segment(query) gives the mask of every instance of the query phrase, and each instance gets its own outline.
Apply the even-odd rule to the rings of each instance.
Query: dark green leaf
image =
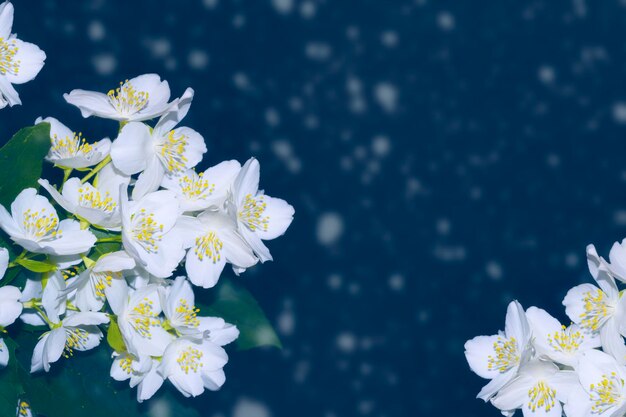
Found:
[[[38,273],[50,272],[56,269],[56,265],[51,263],[38,261],[30,259],[20,259],[15,262],[17,263],[30,271]]]
[[[213,290],[215,297],[210,304],[204,306],[200,303],[201,314],[221,317],[229,323],[235,324],[240,331],[240,335],[236,343],[238,349],[243,350],[264,346],[274,346],[282,349],[282,344],[262,309],[252,295],[242,286],[236,283],[231,279],[222,278]]]
[[[22,190],[31,187],[38,187],[37,181],[41,176],[43,160],[50,147],[50,126],[47,122],[30,127],[24,128],[17,132],[9,142],[0,149],[0,203],[7,207]]]
[[[9,350],[9,361],[8,366],[0,371],[0,416],[11,416],[15,415],[19,398],[23,395],[24,391],[21,381],[20,374],[21,370],[18,363],[15,354],[15,350],[17,345],[9,336],[4,335],[3,339]]]

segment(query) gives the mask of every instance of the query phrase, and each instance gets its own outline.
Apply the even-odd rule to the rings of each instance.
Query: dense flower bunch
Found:
[[[22,252],[12,256],[8,247],[0,247],[0,331],[19,320],[42,332],[32,354],[30,372],[48,372],[60,360],[97,347],[105,334],[114,351],[110,373],[112,378],[137,388],[137,401],[149,400],[167,379],[187,398],[220,388],[225,381],[224,367],[229,358],[222,347],[238,338],[239,330],[219,317],[200,316],[193,289],[215,287],[227,263],[237,276],[258,262],[273,260],[264,242],[282,235],[293,221],[294,207],[259,190],[260,165],[254,157],[242,165],[236,161],[224,161],[200,173],[194,170],[207,150],[203,137],[195,130],[180,125],[192,104],[194,91],[189,87],[182,96],[170,101],[169,84],[153,73],[127,80],[107,93],[75,90],[64,96],[67,102],[78,107],[84,117],[95,116],[119,121],[118,138],[90,142],[53,117],[38,118],[35,124],[46,123],[50,126],[50,145],[46,160],[63,171],[62,181],[38,180],[42,189],[24,188],[7,209],[0,204],[0,228]],[[45,55],[36,47],[9,36],[14,7],[4,2],[0,9],[0,104],[18,104],[17,94],[7,87],[33,77],[40,70]],[[22,285],[9,285],[16,277],[11,268],[31,271]],[[0,366],[7,366],[10,350],[4,340],[0,339]],[[17,415],[29,415],[28,403],[19,402]]]
[[[479,336],[465,343],[465,355],[472,370],[480,376],[491,381],[478,393],[478,398],[489,401],[505,415],[511,415],[520,408],[525,416],[548,416],[589,417],[593,416],[620,417],[626,415],[626,346],[623,338],[626,334],[626,299],[616,282],[626,283],[626,239],[611,248],[608,261],[598,255],[594,245],[587,246],[587,258],[589,270],[597,285],[583,284],[570,289],[563,300],[566,315],[573,322],[567,327],[545,311],[535,306],[524,310],[516,300],[508,305],[504,332],[491,336]]]

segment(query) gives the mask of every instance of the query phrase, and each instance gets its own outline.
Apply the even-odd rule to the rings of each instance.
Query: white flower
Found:
[[[478,336],[465,343],[465,356],[472,371],[483,378],[492,380],[481,390],[477,397],[487,401],[516,376],[520,365],[529,360],[532,353],[530,342],[531,333],[527,319],[522,307],[516,300],[508,305],[505,324],[505,331],[493,336]]]
[[[5,274],[8,267],[9,261],[9,254],[7,249],[5,248],[0,247],[0,279],[1,281]]]
[[[0,367],[2,368],[6,367],[9,361],[9,353],[8,348],[6,344],[2,338],[0,338]]]
[[[206,211],[200,214],[197,219],[189,218],[183,223],[186,230],[186,234],[194,240],[186,256],[185,267],[190,280],[195,285],[207,288],[215,286],[226,263],[230,263],[237,268],[244,269],[256,264],[257,260],[250,247],[238,232],[236,223],[230,216],[217,212]]]
[[[577,374],[572,371],[559,371],[558,367],[552,363],[534,360],[522,366],[517,377],[500,390],[491,401],[494,406],[505,412],[512,412],[517,409],[522,409],[524,417],[538,416],[547,417],[562,417],[562,402],[566,402],[571,392],[579,386]]]
[[[577,370],[580,386],[572,391],[568,398],[564,408],[567,417],[614,417],[623,416],[626,411],[626,368],[618,364],[614,358],[603,352],[596,350],[591,350],[584,353],[581,358]]]
[[[99,311],[103,306],[106,299],[115,311],[121,307],[128,293],[127,284],[122,271],[131,269],[135,267],[135,261],[125,251],[118,251],[105,254],[98,259],[94,264],[83,271],[68,289],[71,290],[76,289],[75,302],[76,306],[82,311]]]
[[[42,119],[40,116],[35,122],[35,124],[46,122],[50,124],[50,129],[51,147],[45,159],[53,163],[57,166],[76,169],[86,168],[97,164],[107,157],[110,151],[111,143],[110,138],[105,138],[92,144],[87,143],[80,132],[78,133],[74,132],[55,118],[49,117]]]
[[[262,240],[270,240],[283,235],[293,220],[294,208],[284,200],[268,196],[259,191],[260,166],[256,159],[250,158],[242,168],[234,182],[232,197],[227,203],[230,214],[237,219],[240,233],[262,262],[273,259],[267,247],[263,244]]]
[[[620,364],[626,364],[626,347],[620,333],[624,330],[619,328],[624,325],[626,309],[626,300],[620,295],[614,279],[607,269],[606,264],[598,255],[593,245],[588,245],[587,250],[587,257],[589,270],[599,287],[589,284],[579,285],[569,290],[563,301],[568,317],[586,331],[592,333],[599,333],[603,350],[616,358]]]
[[[170,90],[167,81],[162,81],[157,74],[145,74],[119,84],[119,88],[110,91],[106,94],[91,91],[79,90],[74,90],[63,96],[67,102],[79,108],[83,117],[94,116],[121,121],[139,121],[148,120],[159,116],[166,112],[171,105],[168,101],[170,97]]]
[[[137,386],[137,399],[139,403],[150,398],[158,391],[165,379],[157,372],[158,361],[148,356],[142,356],[138,358],[128,353],[124,353],[120,355],[114,353],[115,357],[111,367],[110,374],[112,378],[118,381],[124,381],[129,379],[130,388]]]
[[[124,248],[136,261],[138,265],[154,276],[161,278],[168,278],[185,255],[185,251],[183,247],[183,236],[175,227],[179,214],[179,204],[174,193],[170,191],[164,190],[148,194],[138,201],[129,202],[126,191],[121,191],[122,237]]]
[[[133,292],[127,297],[119,310],[113,310],[118,316],[118,324],[128,351],[138,357],[143,356],[161,356],[168,344],[174,337],[163,328],[161,320],[159,316],[162,310],[159,293],[159,287],[155,285],[149,285]]]
[[[166,175],[163,180],[162,187],[174,191],[179,197],[181,204],[181,211],[186,212],[199,211],[211,208],[214,209],[221,208],[226,199],[234,180],[241,168],[241,166],[238,161],[233,160],[222,162],[198,174],[192,168],[177,176]]]
[[[105,313],[93,312],[80,312],[68,316],[58,324],[53,326],[52,330],[43,334],[34,349],[31,364],[31,372],[35,372],[43,369],[48,373],[51,363],[56,362],[63,355],[67,358],[73,355],[73,350],[85,351],[98,346],[102,337],[102,333],[97,325],[108,323],[109,319]]]
[[[534,346],[538,355],[544,356],[558,363],[569,366],[575,367],[582,353],[590,349],[596,348],[600,346],[600,341],[597,334],[584,331],[579,325],[573,324],[567,327],[564,326],[557,320],[545,311],[536,307],[530,307],[526,312],[534,339]]]
[[[130,123],[123,127],[112,146],[111,155],[112,161],[116,168],[128,175],[135,174],[141,172],[134,187],[132,197],[137,200],[148,193],[158,189],[166,173],[170,175],[178,175],[199,163],[207,149],[202,136],[197,132],[187,127],[174,128],[186,115],[193,99],[193,90],[189,88],[171,110],[161,117],[153,129],[145,124],[136,122]]]
[[[8,326],[15,322],[22,312],[23,307],[21,302],[19,301],[21,297],[21,292],[17,287],[11,286],[5,286],[0,288],[0,329]]]
[[[31,408],[28,402],[21,400],[18,400],[18,404],[16,412],[17,417],[33,417]]]
[[[191,336],[198,338],[204,338],[220,346],[225,345],[233,341],[239,336],[239,332],[235,325],[226,323],[223,319],[216,317],[208,317],[196,316],[199,311],[195,305],[195,296],[192,288],[188,281],[181,276],[176,278],[173,284],[169,287],[165,288],[163,292],[164,298],[162,302],[163,308],[163,312],[168,321],[169,325],[180,335]]]
[[[197,396],[203,393],[205,388],[214,391],[219,389],[225,381],[225,375],[223,369],[229,358],[223,348],[205,339],[194,339],[182,337],[169,344],[163,355],[163,357],[158,369],[160,374],[167,379],[186,397]]]
[[[96,238],[92,233],[86,230],[81,230],[79,222],[69,219],[59,221],[56,211],[46,198],[39,196],[34,188],[29,188],[22,191],[11,205],[11,215],[5,208],[0,205],[0,227],[10,236],[13,241],[31,252],[58,255],[68,255],[86,252],[94,245]]]
[[[44,179],[39,179],[39,184],[47,190],[55,201],[67,211],[92,224],[110,230],[117,231],[121,230],[120,199],[120,187],[129,185],[130,178],[118,172],[110,163],[100,171],[94,185],[87,183],[82,184],[78,178],[70,178],[63,186],[61,194]]]
[[[4,108],[7,104],[11,106],[22,104],[19,96],[12,84],[23,84],[35,78],[43,66],[46,58],[46,54],[35,45],[18,39],[15,34],[11,34],[13,22],[14,9],[12,4],[8,1],[6,1],[0,5],[0,108]]]
[[[46,314],[51,321],[55,323],[59,322],[61,316],[65,314],[68,296],[68,292],[65,277],[63,272],[59,271],[55,271],[48,278],[44,288],[41,302]]]

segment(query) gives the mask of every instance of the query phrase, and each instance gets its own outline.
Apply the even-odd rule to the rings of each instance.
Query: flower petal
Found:
[[[14,41],[17,48],[17,52],[13,58],[19,63],[19,69],[16,73],[8,72],[5,74],[8,80],[13,84],[22,84],[34,79],[43,67],[46,55],[37,45],[23,41],[19,39],[15,39]]]

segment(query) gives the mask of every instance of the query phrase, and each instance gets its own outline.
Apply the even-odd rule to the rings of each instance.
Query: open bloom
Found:
[[[23,84],[35,78],[43,66],[47,55],[37,46],[31,43],[24,42],[11,33],[12,29],[14,10],[13,5],[8,0],[0,5],[0,108],[4,108],[7,104],[11,106],[22,104],[17,92],[12,84]]]
[[[477,397],[487,401],[492,397],[506,384],[516,376],[520,365],[528,361],[532,353],[530,342],[531,335],[529,325],[523,308],[516,300],[508,305],[505,324],[505,331],[493,336],[478,336],[465,343],[465,355],[470,367],[477,375],[491,380],[480,392]]]
[[[127,352],[120,355],[116,354],[110,370],[110,374],[112,378],[118,381],[130,380],[129,384],[131,388],[137,386],[137,399],[139,403],[149,399],[156,393],[163,383],[164,379],[157,371],[158,361],[148,356],[137,357]]]
[[[0,280],[3,278],[5,274],[8,267],[9,261],[9,254],[7,249],[5,248],[1,248],[0,246]]]
[[[162,278],[168,278],[185,255],[183,237],[175,226],[179,215],[179,204],[174,193],[164,190],[148,194],[140,200],[129,202],[125,189],[121,194],[121,205],[123,226],[122,231],[123,248],[136,260],[138,265],[154,276]]]
[[[100,171],[95,186],[89,183],[83,183],[77,178],[70,178],[63,186],[61,194],[44,179],[39,179],[39,184],[47,190],[55,201],[67,211],[92,224],[110,230],[117,231],[121,230],[120,199],[120,186],[128,186],[130,178],[118,172],[110,163]]]
[[[125,174],[130,175],[141,172],[133,190],[133,199],[138,199],[150,192],[158,189],[166,173],[170,175],[178,175],[199,163],[207,149],[202,136],[197,132],[187,127],[175,128],[188,112],[194,94],[192,89],[188,88],[178,102],[165,114],[161,117],[153,129],[142,123],[132,122],[123,127],[112,146],[111,157],[114,165]]]
[[[202,213],[195,219],[190,219],[185,223],[186,233],[195,240],[186,255],[185,267],[190,280],[194,285],[209,288],[215,286],[227,262],[239,270],[244,269],[256,264],[257,260],[250,247],[242,237],[237,229],[237,224],[232,218],[219,212],[206,211]]]
[[[208,317],[196,316],[199,311],[195,305],[195,296],[192,288],[188,281],[181,276],[176,278],[174,282],[171,286],[164,289],[163,312],[168,321],[169,325],[180,335],[195,336],[193,337],[206,339],[220,346],[225,345],[233,341],[239,336],[239,332],[235,325],[226,323],[223,319],[216,317]]]
[[[198,174],[192,169],[187,170],[180,175],[176,176],[165,175],[161,185],[165,188],[174,191],[178,196],[181,203],[181,211],[186,212],[199,211],[211,208],[217,209],[222,207],[226,199],[234,180],[241,168],[241,166],[238,161],[233,160],[222,162]]]
[[[589,350],[582,355],[577,371],[580,385],[571,392],[564,407],[565,412],[568,417],[589,417],[593,416],[604,417],[614,417],[623,416],[626,411],[626,387],[624,381],[626,381],[626,368],[618,364],[614,357],[597,350]]]
[[[0,205],[0,227],[10,236],[13,241],[31,252],[58,255],[69,255],[82,253],[88,251],[94,244],[97,238],[87,230],[81,230],[79,222],[69,219],[59,221],[56,211],[45,197],[38,195],[34,188],[29,188],[24,190],[19,194],[11,205],[11,215],[5,208]]]
[[[563,301],[568,317],[585,331],[591,333],[599,333],[602,347],[604,351],[612,355],[622,364],[626,364],[626,347],[620,332],[624,333],[622,328],[626,312],[626,301],[620,294],[613,277],[608,269],[606,264],[598,255],[593,245],[588,245],[587,250],[587,259],[590,272],[599,287],[589,284],[581,284],[569,290]]]
[[[129,294],[119,309],[112,306],[113,310],[118,316],[118,324],[128,351],[137,357],[146,356],[161,356],[168,344],[174,337],[165,330],[159,317],[162,310],[158,286],[154,285],[149,285]]]
[[[251,158],[245,163],[234,182],[231,198],[227,203],[230,214],[237,219],[239,232],[262,262],[273,260],[269,250],[262,241],[274,239],[284,234],[293,220],[294,208],[284,200],[268,196],[258,189],[259,185],[260,169],[259,163],[255,158]]]
[[[74,132],[56,119],[51,117],[47,117],[43,120],[40,116],[35,122],[35,124],[46,122],[50,124],[50,129],[51,147],[45,159],[53,163],[58,166],[69,168],[78,169],[86,168],[97,164],[103,160],[110,152],[111,142],[109,138],[105,138],[92,144],[86,142],[81,133]]]
[[[110,90],[107,94],[77,89],[63,96],[68,103],[79,108],[83,117],[94,116],[121,121],[140,121],[152,119],[161,115],[167,111],[169,107],[170,90],[167,81],[162,81],[157,74],[145,74],[122,82],[118,88]]]
[[[123,304],[128,292],[126,280],[123,275],[122,271],[131,269],[135,267],[135,260],[123,251],[109,253],[101,257],[91,266],[81,273],[68,289],[71,290],[76,289],[75,300],[76,306],[82,311],[99,311],[103,306],[107,299],[110,305],[115,305],[114,311]]]
[[[567,401],[568,397],[573,390],[578,387],[578,377],[574,371],[559,371],[558,367],[552,363],[534,360],[522,366],[517,377],[499,391],[497,395],[491,400],[492,404],[504,413],[513,411],[521,407],[524,417],[538,416],[547,417],[562,417],[562,403]]]
[[[21,297],[21,292],[17,287],[11,286],[5,286],[0,288],[0,328],[3,328],[12,324],[19,317],[22,312],[23,307],[21,302],[19,301]]]
[[[205,339],[194,339],[186,337],[181,337],[168,345],[158,369],[160,374],[166,378],[186,397],[197,396],[203,393],[205,389],[218,390],[226,380],[223,368],[229,359],[223,348]]]
[[[50,364],[57,361],[63,355],[67,358],[73,355],[74,350],[83,351],[89,350],[99,345],[102,334],[97,325],[108,323],[109,319],[105,313],[93,312],[80,312],[68,316],[59,323],[54,325],[51,331],[44,333],[35,347],[31,361],[31,372],[35,372],[43,369],[48,372],[50,368]]]
[[[543,356],[561,364],[574,367],[576,366],[580,357],[585,351],[596,348],[600,346],[600,340],[597,333],[591,333],[584,331],[578,324],[572,324],[567,327],[562,325],[553,317],[543,310],[536,307],[530,307],[526,312],[534,339],[534,345],[537,355]]]

